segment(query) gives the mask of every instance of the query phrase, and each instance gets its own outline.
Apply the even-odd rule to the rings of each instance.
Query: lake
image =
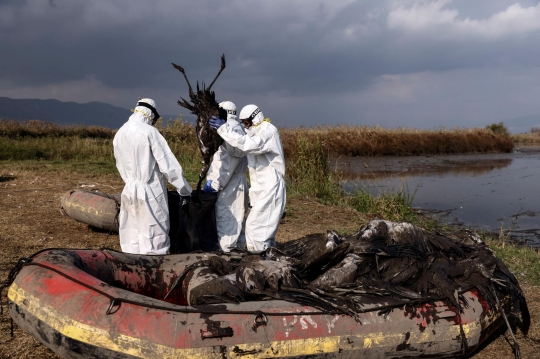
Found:
[[[511,234],[517,241],[540,249],[540,147],[517,148],[513,154],[480,154],[429,156],[379,157],[344,157],[331,159],[331,165],[343,173],[346,179],[343,185],[346,191],[350,191],[358,187],[364,188],[374,194],[384,191],[391,193],[405,188],[410,194],[414,194],[413,207],[421,209],[423,213],[433,214],[445,223],[462,225],[475,229],[489,230],[498,232],[503,228],[505,234]]]

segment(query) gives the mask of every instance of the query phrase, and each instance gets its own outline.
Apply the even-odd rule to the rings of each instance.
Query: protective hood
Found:
[[[236,115],[236,106],[233,102],[229,101],[224,101],[220,103],[219,102],[220,114],[220,118],[225,118],[225,112],[227,121],[233,121],[238,122],[238,119]]]
[[[264,116],[262,112],[256,105],[252,104],[251,104],[242,108],[241,112],[240,113],[240,120],[248,118],[251,119],[253,126],[257,126],[258,125],[264,120]]]
[[[147,98],[143,98],[138,101],[136,106],[133,112],[136,113],[141,113],[150,124],[154,125],[159,118],[160,117],[157,111],[155,101],[151,99]]]

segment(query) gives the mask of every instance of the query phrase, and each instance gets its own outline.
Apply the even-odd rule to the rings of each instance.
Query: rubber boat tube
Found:
[[[61,210],[70,217],[76,220],[100,229],[118,232],[118,215],[120,208],[120,194],[110,195],[99,192],[93,192],[81,190],[69,190],[61,198]]]
[[[442,301],[383,310],[379,301],[356,318],[350,316],[324,313],[314,308],[278,300],[197,306],[180,305],[185,301],[182,289],[173,291],[166,302],[162,300],[176,278],[182,274],[186,266],[209,258],[212,254],[182,254],[163,256],[147,256],[95,250],[50,249],[38,253],[20,269],[8,291],[9,313],[17,325],[63,358],[247,358],[280,357],[369,358],[398,357],[443,357],[462,358],[473,352],[503,322],[499,312],[490,312],[484,299],[474,290],[463,293],[468,303],[460,317]]]

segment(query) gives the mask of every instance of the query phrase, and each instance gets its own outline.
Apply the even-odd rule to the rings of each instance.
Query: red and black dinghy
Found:
[[[187,305],[197,264],[220,256],[216,254],[195,253],[160,256],[133,255],[106,250],[51,249],[42,251],[21,262],[8,293],[9,312],[15,323],[63,358],[226,358],[299,357],[347,358],[424,357],[465,357],[477,349],[502,322],[501,311],[491,309],[478,290],[472,289],[459,295],[467,303],[460,314],[444,300],[428,300],[397,307],[389,301],[386,307],[379,298],[370,303],[365,299],[363,309],[355,317],[310,306],[282,300],[251,301],[200,305]],[[508,299],[503,299],[503,304],[508,310]]]

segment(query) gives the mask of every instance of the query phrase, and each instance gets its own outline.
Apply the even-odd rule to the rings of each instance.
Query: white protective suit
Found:
[[[285,208],[286,200],[286,190],[284,177],[285,173],[285,164],[282,143],[277,128],[264,118],[262,112],[254,105],[248,105],[241,110],[240,119],[256,113],[252,110],[258,111],[252,121],[254,125],[250,128],[246,128],[247,135],[242,135],[235,132],[233,127],[227,123],[218,128],[218,132],[224,140],[247,155],[250,180],[249,198],[252,207],[248,216],[245,227],[245,233],[247,250],[254,253],[260,253],[268,248],[276,245],[275,236]],[[250,112],[247,116],[244,115],[246,109]]]
[[[117,168],[125,184],[121,197],[121,206],[119,218],[119,234],[122,251],[127,253],[160,255],[167,254],[170,246],[170,240],[168,234],[170,228],[167,190],[165,178],[176,187],[180,195],[187,196],[193,191],[183,175],[183,169],[170,149],[166,141],[156,128],[151,125],[154,115],[147,107],[137,106],[127,122],[119,129],[114,138],[113,142]],[[155,102],[150,99],[143,99],[138,102],[146,102],[155,108]]]
[[[247,195],[248,191],[248,186],[245,174],[247,169],[247,160],[239,150],[224,142],[215,153],[207,175],[207,179],[212,181],[211,186],[215,191],[219,191],[217,201],[215,207],[216,221],[216,225],[221,248],[224,252],[228,252],[235,247],[244,247],[245,239],[242,232],[245,213],[246,213],[248,199]],[[237,121],[236,111],[236,107],[231,101],[224,101],[218,105],[227,111],[227,124],[231,127],[231,131],[245,137],[245,132],[242,125]]]

